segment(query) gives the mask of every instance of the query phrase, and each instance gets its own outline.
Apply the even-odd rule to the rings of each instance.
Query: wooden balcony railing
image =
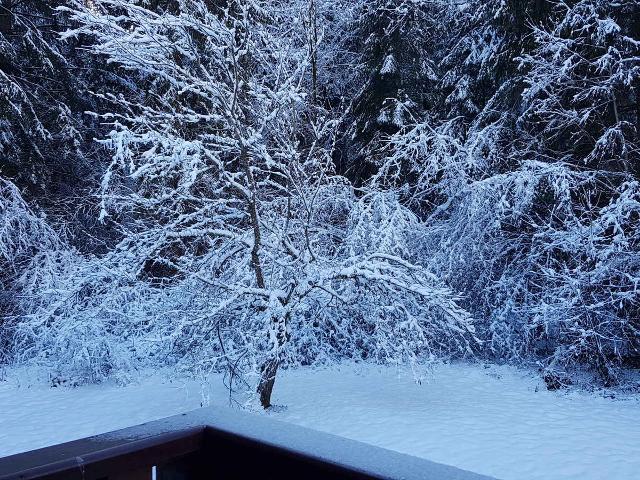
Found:
[[[354,441],[285,423],[263,416],[223,409],[204,408],[192,412],[100,435],[6,457],[0,459],[0,480],[34,479],[59,480],[105,480],[286,479],[312,480],[323,479],[492,480],[487,477]]]

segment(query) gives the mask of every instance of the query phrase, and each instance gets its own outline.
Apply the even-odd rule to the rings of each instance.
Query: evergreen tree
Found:
[[[520,119],[520,126],[533,141],[536,154],[546,158],[562,160],[578,169],[601,169],[613,172],[625,172],[636,176],[640,176],[640,164],[636,160],[640,154],[640,98],[640,47],[632,32],[640,18],[640,2],[617,4],[605,1],[582,1],[571,7],[561,6],[563,17],[551,30],[536,29],[535,38],[538,45],[535,51],[523,58],[523,65],[529,72],[526,77],[528,87],[524,96],[525,110]]]
[[[349,113],[345,119],[345,135],[343,139],[339,168],[358,185],[366,182],[374,172],[384,140],[431,109],[435,103],[438,78],[435,66],[437,62],[448,11],[447,3],[418,0],[376,0],[369,2],[362,2],[354,36],[356,44],[352,46],[360,53],[360,68],[364,73],[364,85],[355,95]]]
[[[24,193],[27,200],[50,215],[54,223],[63,223],[78,246],[84,246],[90,250],[102,244],[103,228],[95,225],[95,204],[90,199],[91,190],[97,188],[98,172],[104,167],[106,156],[94,140],[104,131],[98,120],[85,112],[97,110],[103,101],[96,95],[108,90],[113,94],[128,88],[136,88],[131,81],[118,78],[98,59],[86,53],[86,38],[63,41],[59,35],[72,26],[67,14],[56,9],[69,4],[69,0],[44,1],[40,0],[7,0],[0,7],[0,175],[13,181]]]

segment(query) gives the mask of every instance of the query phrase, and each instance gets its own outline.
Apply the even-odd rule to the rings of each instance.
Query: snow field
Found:
[[[417,385],[409,371],[394,368],[351,364],[319,370],[299,369],[284,372],[277,381],[274,396],[275,403],[287,407],[268,413],[275,418],[506,480],[631,479],[640,478],[640,399],[632,397],[612,398],[585,392],[548,392],[540,379],[530,373],[510,367],[462,364],[440,364],[422,385]],[[139,382],[125,386],[107,384],[74,388],[49,388],[39,384],[21,383],[19,372],[8,372],[6,382],[0,382],[0,455],[6,455],[108,431],[194,409],[208,402],[225,408],[229,406],[228,393],[218,378],[212,378],[205,388],[197,380],[167,379],[166,375],[141,376]]]

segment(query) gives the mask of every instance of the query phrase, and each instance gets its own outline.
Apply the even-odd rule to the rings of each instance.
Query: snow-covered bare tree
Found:
[[[420,222],[389,193],[365,190],[358,195],[345,179],[333,174],[332,155],[337,123],[309,100],[310,92],[305,88],[315,52],[306,45],[303,21],[299,31],[282,36],[280,29],[293,23],[277,16],[288,11],[280,2],[233,1],[218,5],[202,0],[182,1],[166,11],[125,0],[95,0],[87,7],[79,3],[70,14],[82,26],[67,33],[68,38],[85,34],[95,39],[94,52],[141,78],[146,78],[149,92],[143,104],[121,96],[124,113],[102,113],[99,117],[111,124],[112,132],[102,143],[113,153],[113,160],[102,181],[102,219],[111,216],[120,222],[125,238],[102,263],[121,279],[136,280],[166,291],[198,289],[191,311],[183,305],[178,316],[155,325],[179,344],[190,346],[182,351],[203,368],[228,368],[236,372],[244,365],[256,373],[261,405],[268,407],[277,370],[281,365],[319,362],[346,356],[372,357],[384,362],[426,358],[439,352],[467,351],[474,332],[469,314],[458,306],[459,297],[416,262],[408,246],[419,234]],[[72,294],[69,301],[47,308],[50,325],[73,309],[76,321],[83,319]],[[79,282],[97,294],[115,295],[111,288],[104,292],[105,276],[92,274]],[[99,289],[88,286],[97,277],[101,281]]]

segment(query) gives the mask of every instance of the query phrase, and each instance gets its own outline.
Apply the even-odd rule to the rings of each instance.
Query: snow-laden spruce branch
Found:
[[[36,250],[52,250],[57,248],[60,241],[55,233],[45,221],[34,213],[32,209],[27,205],[17,187],[10,181],[0,177],[0,257],[3,263],[3,267],[8,268],[16,272],[22,270],[24,262],[28,262]]]
[[[504,85],[473,122],[466,123],[463,116],[440,120],[432,118],[409,125],[388,139],[385,158],[374,182],[403,187],[409,171],[414,179],[408,184],[409,200],[419,202],[427,217],[423,249],[425,261],[435,274],[466,295],[463,305],[473,312],[485,353],[497,357],[538,361],[545,368],[551,385],[564,382],[572,369],[590,366],[606,384],[615,384],[623,359],[638,354],[639,265],[637,162],[640,142],[633,126],[637,119],[626,103],[637,94],[639,47],[608,14],[606,6],[585,0],[572,7],[560,6],[560,20],[550,29],[532,27],[538,47],[520,59],[526,88],[522,95],[523,108],[519,118],[494,112]]]

